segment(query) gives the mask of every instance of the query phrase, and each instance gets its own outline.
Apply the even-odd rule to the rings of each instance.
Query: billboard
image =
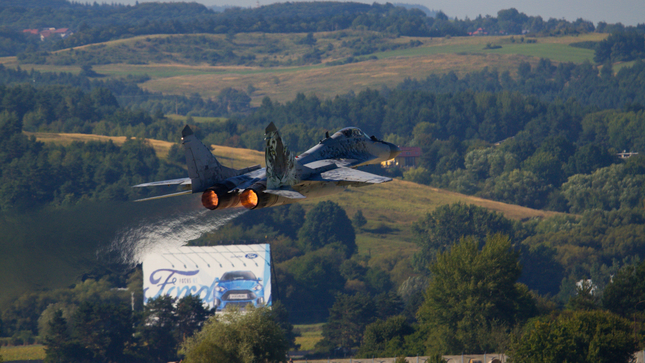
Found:
[[[205,247],[182,247],[146,255],[143,261],[143,287],[144,305],[150,299],[163,295],[179,298],[189,295],[198,295],[209,308],[216,308],[218,312],[231,305],[243,308],[249,304],[256,306],[271,305],[270,244],[257,244],[255,245],[236,245]]]

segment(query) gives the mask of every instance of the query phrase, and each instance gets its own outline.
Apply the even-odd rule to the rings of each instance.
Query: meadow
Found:
[[[176,36],[162,35],[124,39],[76,48],[75,52],[95,52],[97,57],[107,51],[126,54],[123,59],[136,56],[142,64],[114,63],[93,66],[95,71],[107,77],[123,77],[127,75],[148,75],[150,80],[140,85],[145,89],[166,94],[191,94],[196,92],[205,98],[217,96],[222,89],[229,87],[245,90],[251,84],[256,90],[251,94],[253,106],[258,106],[265,95],[282,103],[291,100],[299,93],[313,94],[323,98],[371,88],[394,87],[406,78],[424,78],[431,74],[443,74],[454,71],[459,76],[488,67],[502,72],[507,71],[514,75],[520,62],[528,62],[534,65],[542,58],[549,58],[555,63],[593,61],[594,50],[571,47],[569,44],[586,41],[600,41],[608,35],[594,33],[576,36],[530,38],[536,43],[526,43],[530,39],[517,36],[497,36],[429,38],[406,37],[390,38],[368,31],[346,31],[315,33],[316,47],[323,50],[320,64],[291,65],[313,48],[308,45],[299,43],[307,34],[238,34],[229,44],[240,58],[256,53],[256,58],[274,61],[277,66],[243,65],[211,65],[171,52],[150,52],[155,39],[165,39],[175,47],[180,39],[207,39],[211,42],[225,42],[225,36],[200,34]],[[362,56],[373,56],[377,59],[331,66],[325,64],[352,56],[352,49],[343,42],[361,45],[373,42],[383,48],[404,48],[382,51],[378,50]],[[44,71],[80,71],[80,65],[21,65],[21,67]],[[0,58],[0,62],[9,67],[19,66],[15,57]],[[419,46],[409,47],[410,42],[420,42]],[[488,44],[502,47],[494,49],[487,49]],[[61,55],[70,50],[61,50]]]
[[[42,345],[36,344],[38,345],[16,346],[4,346],[0,347],[0,355],[5,362],[18,361],[24,361],[45,360],[45,347]]]
[[[294,332],[300,333],[300,336],[296,337],[296,344],[300,345],[299,351],[309,351],[314,349],[316,343],[322,339],[322,328],[325,323],[320,323],[318,324],[294,325]]]

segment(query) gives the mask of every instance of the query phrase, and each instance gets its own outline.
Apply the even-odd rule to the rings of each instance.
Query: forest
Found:
[[[0,345],[45,344],[47,361],[110,362],[200,361],[210,354],[232,361],[283,361],[288,349],[298,349],[296,324],[323,324],[321,337],[307,357],[353,356],[359,358],[428,355],[440,362],[442,354],[505,352],[518,362],[553,361],[564,362],[629,361],[633,353],[643,349],[645,306],[645,204],[645,27],[530,17],[513,9],[499,11],[497,16],[460,20],[439,12],[433,18],[418,10],[379,4],[333,3],[284,3],[252,9],[233,8],[218,14],[198,4],[148,3],[130,6],[34,0],[0,4],[0,54],[32,60],[54,50],[139,35],[208,33],[233,35],[241,32],[302,33],[302,44],[315,44],[313,32],[363,28],[383,34],[428,37],[465,35],[481,26],[494,33],[552,36],[590,32],[610,33],[603,41],[575,45],[595,50],[594,61],[577,64],[544,59],[520,62],[515,72],[487,68],[459,75],[452,72],[405,80],[394,87],[358,90],[326,99],[303,94],[282,103],[266,96],[258,107],[251,106],[251,87],[225,89],[214,97],[166,95],[145,90],[140,86],[149,76],[101,77],[86,63],[78,74],[27,70],[0,65],[0,215],[2,223],[23,223],[38,212],[57,214],[127,202],[153,194],[130,186],[147,181],[185,177],[184,158],[178,140],[185,123],[167,115],[180,114],[204,143],[263,151],[263,128],[274,121],[289,149],[302,153],[329,132],[351,125],[396,145],[422,148],[418,166],[409,169],[369,167],[368,171],[450,191],[550,212],[547,217],[520,219],[467,203],[446,204],[416,216],[404,229],[415,249],[409,257],[389,256],[372,259],[372,252],[360,254],[357,240],[368,222],[360,209],[350,213],[333,201],[265,209],[240,215],[221,228],[188,242],[193,246],[270,243],[275,270],[276,298],[272,310],[259,308],[246,315],[233,314],[213,319],[197,298],[160,298],[142,306],[142,266],[98,260],[70,286],[55,288],[43,286],[10,299],[0,307]],[[42,143],[31,134],[45,132],[127,136],[123,145],[110,142]],[[22,34],[20,29],[42,27],[72,27],[76,34],[66,39],[41,42]],[[159,157],[147,138],[174,142],[167,156]],[[351,44],[358,57],[374,53],[371,42]],[[369,233],[387,241],[392,231],[379,224]],[[11,232],[2,238],[0,248],[18,238]],[[199,116],[223,117],[209,122],[194,121]],[[113,223],[94,211],[101,224]],[[618,156],[622,151],[636,153],[625,159]]]
[[[608,33],[625,32],[643,35],[645,31],[644,25],[626,27],[621,24],[609,24],[602,22],[596,26],[591,22],[580,19],[572,22],[561,19],[543,19],[539,16],[528,16],[512,8],[498,11],[497,17],[488,16],[471,19],[452,19],[442,12],[438,12],[435,17],[429,17],[419,9],[408,9],[390,4],[326,3],[309,3],[305,5],[294,3],[273,4],[255,9],[230,8],[220,14],[196,3],[179,5],[171,3],[142,3],[135,6],[111,5],[86,5],[57,1],[40,7],[38,1],[30,0],[25,2],[4,4],[0,6],[0,56],[18,55],[24,60],[32,60],[44,57],[50,51],[142,35],[161,34],[232,34],[248,32],[281,33],[303,33],[352,29],[370,30],[400,36],[438,37],[451,36],[463,36],[482,27],[490,34],[519,34],[535,36],[553,36],[599,32]],[[52,37],[43,42],[37,41],[38,37],[22,33],[22,29],[39,29],[44,27],[69,28],[75,33],[63,39]],[[638,55],[630,53],[619,56],[634,59]],[[604,53],[597,60],[604,63]]]
[[[281,105],[265,97],[259,109],[251,110],[246,92],[230,89],[222,92],[218,99],[204,101],[198,97],[164,96],[157,100],[130,81],[89,81],[80,76],[58,74],[49,80],[41,73],[0,69],[9,83],[0,89],[3,117],[26,131],[77,132],[117,136],[121,135],[175,141],[182,124],[164,117],[164,109],[176,109],[178,103],[190,114],[199,115],[201,110],[210,109],[208,115],[230,115],[229,121],[197,125],[196,132],[208,143],[262,150],[261,128],[271,121],[279,123],[286,142],[292,149],[302,151],[315,143],[325,131],[334,131],[347,125],[354,125],[388,141],[404,146],[421,146],[423,152],[419,168],[406,171],[402,178],[416,182],[534,208],[577,213],[596,208],[609,211],[620,207],[637,208],[643,196],[641,171],[636,157],[625,164],[615,155],[621,151],[638,151],[644,148],[642,124],[645,110],[642,87],[645,74],[645,63],[639,62],[614,74],[609,68],[561,63],[556,67],[544,58],[533,70],[528,63],[521,64],[516,78],[485,69],[459,79],[453,74],[429,77],[425,80],[406,80],[395,89],[371,90],[326,100],[300,95],[292,101]],[[38,80],[39,86],[13,84],[30,78]],[[78,86],[46,85],[57,81]],[[603,190],[602,198],[590,196]],[[123,96],[129,101],[119,103],[118,96]],[[152,114],[141,110],[153,107]]]
[[[588,310],[608,309],[626,318],[638,311],[621,300],[635,295],[614,295],[610,276],[641,268],[642,240],[645,158],[639,155],[623,161],[614,156],[619,149],[642,150],[641,127],[644,111],[634,87],[644,72],[642,62],[608,75],[591,65],[553,67],[544,59],[538,68],[529,67],[516,79],[485,70],[456,80],[453,74],[423,81],[408,80],[395,89],[371,90],[326,100],[302,95],[284,105],[265,99],[260,108],[230,115],[229,121],[195,125],[196,134],[210,142],[261,149],[259,129],[270,119],[280,124],[289,146],[301,151],[326,131],[352,123],[402,145],[421,145],[423,152],[421,167],[402,172],[405,179],[513,203],[576,213],[542,220],[513,221],[482,208],[459,204],[442,207],[418,220],[411,229],[419,249],[410,263],[411,277],[394,283],[388,265],[373,266],[357,254],[353,231],[361,229],[361,215],[349,216],[335,203],[322,202],[307,212],[297,205],[260,211],[249,219],[241,217],[223,229],[192,242],[194,246],[271,241],[283,302],[291,321],[301,323],[327,320],[317,352],[322,355],[359,348],[357,355],[407,355],[517,348],[517,354],[528,354],[510,333],[516,324],[546,324],[554,328],[590,318]],[[174,148],[164,161],[140,137],[174,140],[183,124],[166,118],[160,110],[149,113],[135,106],[123,107],[110,90],[79,76],[3,70],[8,83],[1,87],[2,169],[2,209],[9,213],[49,205],[61,208],[94,201],[129,200],[143,195],[128,187],[141,181],[183,176],[180,149]],[[468,258],[490,260],[471,249],[473,245],[499,244],[498,249],[512,251],[508,258],[517,265],[507,281],[516,299],[499,304],[519,304],[529,309],[477,329],[494,333],[500,339],[482,341],[473,336],[430,338],[427,332],[448,327],[421,314],[424,309],[446,309],[438,302],[433,306],[424,292],[439,275],[439,263],[449,264],[453,253],[468,253]],[[24,295],[2,312],[3,334],[13,343],[34,341],[47,330],[39,323],[51,301],[61,301],[59,294],[77,294],[64,290]],[[43,145],[21,131],[79,132],[131,136],[123,146],[101,143],[73,143],[68,146]],[[614,87],[613,100],[604,110],[591,101],[595,95],[560,101],[569,89],[558,82],[580,82],[578,90]],[[136,285],[138,270],[115,280],[102,272],[82,284],[103,284],[96,293],[114,286]],[[67,321],[71,321],[85,299],[69,297]],[[596,292],[584,295],[575,282],[591,278]],[[52,80],[36,86],[20,83],[31,76]],[[447,320],[473,328],[460,312]],[[559,307],[578,312],[544,318]],[[98,295],[95,299],[118,309],[119,303]],[[350,325],[354,335],[338,335]],[[325,240],[311,240],[312,235],[326,236]],[[605,312],[601,319],[619,319]],[[550,87],[526,87],[529,82]],[[569,75],[566,81],[558,81],[562,74]],[[57,81],[78,85],[53,85]],[[498,316],[491,310],[486,320]],[[86,357],[105,353],[85,352]],[[164,352],[171,358],[177,350]]]

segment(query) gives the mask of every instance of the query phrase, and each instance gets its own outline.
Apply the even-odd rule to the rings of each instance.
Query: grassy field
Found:
[[[325,324],[311,324],[307,325],[295,325],[293,330],[297,332],[301,335],[296,338],[296,343],[300,345],[300,351],[306,351],[313,350],[316,343],[322,339],[322,326]]]
[[[480,55],[494,54],[505,55],[518,55],[541,58],[548,58],[556,62],[568,62],[581,63],[588,60],[592,61],[594,54],[593,50],[571,47],[570,43],[586,40],[591,41],[598,41],[605,37],[601,34],[590,34],[580,37],[542,38],[535,38],[537,43],[520,42],[518,37],[512,37],[516,41],[511,41],[511,36],[495,37],[467,37],[433,40],[422,47],[377,53],[374,54],[380,59],[385,59],[395,57],[406,57],[429,56],[440,54],[450,54],[465,55],[469,54]],[[488,43],[501,46],[501,48],[493,49],[485,49]]]
[[[223,117],[209,117],[191,116],[194,122],[201,123],[223,122],[227,120],[227,118]],[[188,116],[173,114],[166,114],[165,117],[176,121],[181,121],[185,122],[187,120]]]
[[[222,164],[229,167],[240,168],[256,164],[264,164],[264,153],[259,151],[212,145],[214,154]],[[120,137],[88,134],[66,133],[36,133],[24,132],[28,135],[34,135],[38,141],[50,143],[66,145],[76,141],[86,142],[89,141],[100,141],[104,142],[111,141],[118,145],[124,144],[126,136],[118,136]],[[169,151],[173,143],[165,141],[150,139],[146,139],[154,149],[158,157],[163,158],[167,157]]]
[[[37,360],[45,360],[45,347],[42,345],[29,345],[27,346],[4,347],[0,347],[0,354],[5,362],[14,361]]]
[[[529,62],[535,65],[541,57],[551,58],[554,62],[574,62],[579,63],[593,59],[593,51],[569,46],[570,43],[581,41],[597,41],[603,38],[604,34],[591,34],[579,37],[539,38],[537,43],[533,44],[510,42],[510,37],[468,37],[424,40],[423,46],[414,48],[374,53],[379,59],[330,67],[320,66],[269,68],[239,67],[235,69],[223,67],[220,72],[210,72],[199,75],[180,75],[153,79],[143,84],[144,88],[154,91],[166,93],[188,93],[193,89],[205,96],[211,97],[218,94],[223,88],[230,87],[244,88],[251,83],[257,90],[252,96],[254,105],[258,105],[265,95],[282,102],[293,99],[298,92],[317,95],[321,97],[332,97],[352,90],[356,92],[366,88],[394,87],[406,78],[424,78],[431,74],[442,74],[452,71],[460,75],[488,67],[514,73],[521,62]],[[495,49],[484,49],[487,43],[499,44],[503,48]]]
[[[91,141],[97,141],[106,142],[111,141],[117,145],[121,145],[128,139],[124,136],[115,137],[89,134],[67,133],[38,133],[24,132],[25,134],[35,136],[38,141],[57,144],[66,145],[76,141],[84,142]],[[173,144],[166,141],[149,139],[147,140],[155,150],[159,158],[164,158],[167,156],[170,149]]]
[[[324,63],[344,58],[351,55],[351,49],[341,46],[341,42],[371,36],[376,33],[354,31],[341,38],[336,39],[334,33],[316,33],[317,47],[325,50],[329,45],[333,50],[325,51],[322,57],[322,64],[313,65],[266,67],[237,65],[233,66],[211,65],[193,62],[177,56],[164,58],[163,62],[149,62],[145,64],[111,64],[94,66],[94,70],[109,77],[146,74],[152,79],[141,85],[146,89],[167,94],[189,94],[197,92],[204,97],[215,97],[223,88],[232,87],[245,90],[249,84],[257,89],[252,95],[252,104],[258,106],[265,95],[282,102],[293,99],[298,92],[326,97],[331,97],[351,91],[358,92],[366,88],[394,87],[406,78],[424,78],[431,74],[442,74],[452,71],[460,75],[488,67],[503,71],[515,72],[519,63],[525,61],[534,64],[542,57],[549,58],[555,62],[576,62],[593,61],[593,50],[572,47],[568,44],[584,41],[601,41],[607,34],[588,34],[577,36],[535,38],[537,43],[520,42],[521,37],[502,36],[435,38],[417,38],[411,37],[383,38],[378,41],[386,45],[405,44],[415,40],[423,43],[418,47],[373,53],[379,59],[328,67]],[[238,48],[240,55],[256,53],[258,58],[266,56],[263,41],[273,44],[278,50],[270,55],[283,62],[301,57],[309,48],[297,43],[305,34],[239,34],[233,41]],[[166,35],[152,37],[138,37],[79,48],[132,52],[150,48],[147,43],[159,38],[173,38]],[[80,71],[80,66],[32,65],[20,65],[24,69],[32,68],[45,71]],[[15,57],[0,58],[0,62],[9,67],[18,66]],[[182,37],[203,37],[223,41],[221,35],[202,35],[196,34]],[[485,49],[488,43],[502,46],[497,49]]]

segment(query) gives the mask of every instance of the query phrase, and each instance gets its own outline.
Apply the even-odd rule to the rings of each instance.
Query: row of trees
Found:
[[[84,301],[66,317],[66,312],[60,309],[54,310],[46,324],[44,335],[46,350],[46,362],[155,362],[176,360],[180,352],[189,361],[212,361],[251,362],[265,359],[274,362],[284,361],[292,341],[288,340],[292,327],[288,322],[286,310],[278,304],[271,309],[265,308],[254,309],[242,315],[239,311],[232,311],[215,318],[213,311],[206,310],[198,297],[188,295],[178,300],[165,296],[150,300],[141,312],[132,311],[126,304]]]
[[[25,86],[27,91],[15,91],[25,92],[29,97],[21,102],[30,104],[36,101],[31,97],[35,92],[34,88],[56,93],[76,92],[78,97],[78,90],[88,93],[95,92],[103,92],[106,98],[94,102],[94,106],[99,107],[108,106],[113,107],[117,103],[122,107],[132,109],[145,110],[157,119],[162,118],[163,114],[174,114],[200,116],[224,116],[237,113],[247,113],[251,110],[250,103],[251,99],[246,92],[231,88],[223,89],[216,98],[204,99],[197,94],[185,95],[164,95],[142,89],[137,85],[150,79],[146,76],[129,77],[113,79],[95,79],[88,78],[95,76],[91,67],[84,67],[79,74],[33,71],[26,71],[19,68],[11,69],[0,65],[0,82],[3,86],[3,98],[5,92],[13,92],[18,85]],[[175,136],[161,135],[155,138],[167,140],[175,140]],[[138,123],[149,123],[150,121],[138,120],[130,120],[130,126],[134,126]],[[8,99],[5,104],[10,105],[13,101]],[[89,120],[77,117],[82,122]],[[110,95],[106,95],[105,90],[109,90]],[[78,124],[79,120],[70,120]],[[39,108],[45,105],[37,104]],[[24,106],[30,109],[34,106]],[[68,117],[64,122],[70,122]],[[30,84],[31,89],[25,85]],[[10,87],[8,91],[4,87]],[[96,88],[105,89],[100,91]],[[49,98],[54,96],[44,96]]]
[[[500,233],[481,238],[464,229],[460,241],[454,241],[429,264],[430,279],[412,277],[395,291],[378,295],[367,292],[348,292],[336,294],[317,351],[321,354],[338,354],[358,347],[358,357],[458,354],[465,352],[474,354],[494,351],[505,352],[515,360],[525,362],[558,360],[560,356],[577,363],[609,359],[627,362],[637,349],[643,330],[630,322],[632,316],[645,317],[644,310],[637,302],[642,300],[645,263],[628,264],[618,270],[600,293],[595,285],[580,285],[562,312],[553,302],[529,290],[521,281],[530,259],[521,245]],[[209,312],[204,310],[199,299],[187,297],[176,303],[166,296],[152,301],[141,312],[132,314],[128,306],[120,305],[117,295],[122,293],[108,287],[92,287],[89,279],[79,291],[78,305],[60,302],[50,303],[38,322],[44,329],[40,331],[46,338],[48,359],[72,361],[153,361],[175,359],[181,341],[184,347],[179,351],[189,361],[203,361],[207,356],[238,361],[253,361],[262,357],[271,361],[283,361],[288,346],[293,343],[293,334],[284,314],[286,310],[278,303],[271,311],[260,309],[245,315],[232,314],[206,321]],[[521,229],[552,230],[555,220],[522,227],[519,223],[505,222],[497,215],[472,206],[456,205],[435,214],[434,219],[474,227],[489,219],[489,231],[510,231],[516,240],[526,233]],[[284,218],[288,226],[301,212],[278,210],[258,217],[267,223]],[[10,327],[12,315],[5,313],[2,318]],[[318,270],[317,263],[309,263],[309,270]],[[344,250],[332,242],[328,247]],[[318,218],[308,215],[305,222]],[[287,300],[304,301],[293,296]],[[310,291],[322,297],[322,291]],[[597,221],[591,228],[601,228]],[[615,225],[616,221],[606,220],[608,224]]]
[[[505,235],[490,235],[482,242],[473,237],[466,237],[438,256],[430,266],[431,276],[415,319],[410,319],[403,315],[392,315],[386,318],[373,318],[369,300],[361,296],[338,296],[323,334],[324,338],[317,348],[331,344],[331,351],[359,346],[358,357],[462,354],[482,354],[486,352],[504,352],[518,362],[553,361],[572,361],[577,362],[610,361],[628,362],[638,349],[643,330],[630,322],[633,314],[643,315],[644,308],[634,304],[641,294],[638,277],[645,264],[627,266],[614,276],[614,282],[607,287],[603,296],[582,285],[564,310],[559,310],[550,302],[532,292],[524,285],[517,282],[522,272],[519,254]]]
[[[255,224],[241,219],[219,231],[217,236],[206,236],[196,244],[270,241],[278,267],[278,286],[289,310],[298,321],[304,305],[306,314],[315,314],[315,309],[330,309],[322,340],[316,347],[317,354],[324,355],[348,353],[352,348],[359,348],[358,357],[384,356],[474,353],[505,351],[530,362],[540,350],[531,350],[539,339],[534,337],[534,326],[553,327],[553,339],[566,339],[556,334],[567,334],[565,338],[578,341],[580,351],[591,357],[608,353],[604,349],[594,350],[594,342],[607,341],[609,336],[595,332],[598,327],[614,324],[622,334],[611,349],[621,350],[617,357],[626,357],[634,352],[635,343],[631,336],[632,327],[624,323],[638,306],[625,310],[611,306],[627,307],[640,294],[627,289],[638,289],[638,276],[632,271],[645,267],[629,256],[640,256],[645,252],[639,238],[617,237],[622,234],[638,234],[645,217],[641,211],[624,209],[613,212],[588,212],[579,221],[572,217],[555,217],[541,221],[515,222],[479,207],[460,204],[440,207],[414,224],[413,231],[420,250],[412,261],[421,276],[408,278],[397,287],[391,282],[375,290],[374,264],[366,269],[360,256],[355,255],[335,266],[340,272],[339,278],[323,255],[346,250],[342,245],[329,241],[326,248],[311,251],[307,237],[320,235],[304,227],[319,223],[323,217],[317,212],[324,211],[333,221],[335,213],[322,205],[332,205],[324,201],[308,213],[301,228],[300,205],[271,209],[253,217]],[[590,278],[594,281],[593,294],[576,286],[576,282]],[[309,296],[322,300],[326,296],[334,296],[318,306]],[[609,309],[611,313],[598,311],[589,313],[581,310]],[[289,279],[289,274],[297,281],[304,278],[306,286]],[[566,305],[568,310],[560,313],[557,307]],[[610,283],[611,275],[623,277]],[[556,348],[565,351],[567,342]],[[303,268],[296,268],[300,261],[305,261]],[[385,269],[383,277],[394,271]],[[361,224],[357,214],[354,225]],[[595,247],[580,249],[580,245]]]
[[[465,91],[452,94],[437,94],[415,89],[431,83],[429,79],[414,86],[409,81],[401,90],[365,91],[357,95],[324,100],[302,95],[283,105],[265,98],[260,108],[250,115],[219,123],[202,124],[195,130],[206,143],[262,149],[261,128],[271,120],[280,124],[285,141],[295,150],[305,150],[316,142],[325,131],[350,125],[376,131],[377,136],[386,135],[385,139],[400,145],[421,145],[423,152],[419,169],[408,171],[404,177],[410,180],[531,207],[578,212],[593,208],[611,209],[617,206],[636,207],[642,199],[640,158],[631,159],[628,167],[614,165],[618,161],[613,155],[619,150],[639,151],[645,147],[641,131],[644,112],[633,86],[642,76],[645,64],[639,63],[615,76],[599,77],[590,66],[563,67],[553,67],[544,59],[537,68],[520,74],[520,79],[506,85],[515,90],[496,93]],[[128,96],[141,90],[126,81],[88,83],[78,76],[69,77],[63,74],[54,77],[35,72],[3,70],[7,79],[19,80],[31,75],[49,83],[59,79],[89,88],[87,93],[71,87],[18,85],[0,87],[1,108],[8,123],[18,125],[28,131],[81,132],[118,136],[147,137],[175,141],[182,122],[167,120],[159,108],[152,114],[120,107],[115,95],[100,85],[113,86],[133,106],[138,103]],[[630,101],[625,110],[599,110],[570,101],[549,102],[521,95],[518,91],[532,80],[558,79],[561,74],[569,74],[564,80],[574,81],[581,75],[590,80],[589,87],[611,84]],[[223,91],[216,101],[204,101],[195,95],[187,99],[196,108],[225,107],[230,113],[247,109],[249,98],[242,92],[229,89]],[[490,71],[463,80],[462,87],[486,84]],[[155,107],[148,94],[142,93],[138,104]],[[170,98],[166,96],[158,105],[171,108]],[[508,138],[498,147],[489,143]],[[561,95],[572,87],[568,85],[556,93]],[[604,189],[612,191],[590,199]],[[448,84],[447,78],[437,84]]]
[[[324,320],[328,315],[337,293],[349,294],[360,293],[385,301],[389,299],[388,294],[394,285],[388,273],[380,266],[367,266],[368,259],[357,255],[355,232],[362,220],[360,212],[351,220],[341,206],[329,201],[324,201],[317,204],[306,213],[298,203],[278,208],[270,208],[242,215],[213,233],[204,235],[199,239],[191,242],[192,245],[210,245],[248,243],[271,243],[273,259],[276,269],[277,289],[275,293],[289,311],[292,319],[298,322],[314,322]]]
[[[645,251],[643,242],[635,236],[640,235],[645,217],[642,210],[624,208],[608,212],[597,210],[586,212],[578,219],[566,216],[558,216],[540,221],[535,220],[519,223],[476,206],[456,204],[451,206],[443,206],[420,218],[411,228],[419,248],[411,262],[417,271],[424,273],[439,254],[449,250],[461,236],[471,236],[482,242],[489,234],[502,233],[510,237],[520,254],[523,271],[519,281],[538,293],[555,297],[564,305],[575,293],[575,282],[584,279],[593,279],[596,293],[599,297],[611,280],[611,276],[624,266],[640,262]]]
[[[422,90],[439,94],[464,92],[468,90],[476,92],[519,92],[524,95],[533,95],[544,101],[568,100],[572,99],[584,106],[592,106],[602,109],[619,109],[624,108],[636,111],[645,103],[640,91],[645,68],[643,61],[638,61],[631,67],[625,67],[616,73],[609,63],[601,67],[595,67],[589,63],[576,64],[572,63],[560,63],[556,66],[547,59],[540,59],[536,65],[525,62],[519,64],[515,78],[508,71],[500,74],[497,70],[485,68],[481,71],[467,74],[460,78],[453,71],[443,75],[432,74],[424,79],[407,79],[396,87],[400,90],[417,91]]]
[[[42,7],[9,6],[1,8],[0,17],[3,23],[17,33],[26,28],[41,28],[47,26],[72,28],[76,33],[69,38],[41,43],[32,42],[16,33],[3,36],[9,46],[1,52],[16,56],[15,51],[33,53],[39,50],[62,49],[138,35],[164,34],[211,33],[219,34],[247,32],[281,33],[330,31],[345,29],[365,29],[397,35],[435,37],[450,35],[463,36],[479,28],[484,28],[491,34],[521,34],[525,32],[542,35],[555,35],[578,34],[596,31],[609,32],[625,30],[623,24],[609,25],[600,22],[596,28],[593,23],[581,19],[571,22],[561,19],[550,19],[545,21],[539,16],[528,16],[513,8],[499,11],[496,17],[489,16],[473,19],[451,20],[441,11],[434,17],[427,17],[425,13],[418,9],[376,4],[369,5],[352,3],[295,5],[290,3],[269,5],[254,9],[230,8],[222,13],[216,13],[199,4],[149,4],[144,3],[134,6],[85,6],[81,5]],[[633,29],[642,33],[643,29],[640,25]]]
[[[320,298],[333,293],[322,341],[316,347],[319,354],[341,354],[358,347],[358,357],[504,352],[519,361],[551,361],[559,356],[579,363],[610,358],[626,362],[636,350],[643,330],[629,322],[634,316],[645,317],[642,301],[645,263],[629,263],[614,271],[613,282],[600,286],[602,279],[593,277],[594,285],[580,285],[564,302],[568,302],[562,312],[554,301],[529,291],[534,282],[526,274],[552,279],[543,272],[553,268],[536,249],[535,241],[525,240],[527,235],[540,235],[566,230],[574,219],[564,222],[562,217],[527,223],[511,222],[496,214],[475,206],[456,205],[443,207],[422,219],[419,224],[434,220],[432,229],[425,232],[415,226],[421,245],[435,238],[445,238],[446,244],[427,265],[429,277],[412,277],[395,289],[390,284],[385,293],[351,289],[351,280],[335,281],[333,269],[325,269],[324,259],[310,259],[304,271],[288,271],[298,278],[302,275],[312,287],[305,291],[302,286],[292,284],[278,271],[278,287],[282,292],[292,290],[294,295],[281,298],[290,314],[298,314],[297,304],[311,304],[304,293]],[[208,315],[197,298],[184,298],[175,305],[169,297],[150,301],[139,316],[120,302],[128,299],[104,280],[98,283],[88,279],[69,296],[62,290],[56,293],[77,298],[42,301],[41,306],[47,307],[38,320],[40,334],[46,337],[48,359],[74,361],[155,361],[175,358],[181,341],[184,347],[179,351],[188,360],[203,361],[207,355],[251,362],[259,357],[281,362],[294,337],[280,302],[270,311],[261,309],[246,315],[228,315],[203,323]],[[269,234],[258,237],[272,244],[279,270],[285,267],[285,236],[298,238],[296,245],[310,252],[296,252],[305,258],[325,249],[347,256],[338,268],[342,274],[360,281],[360,257],[345,255],[348,245],[338,242],[339,235],[329,237],[327,242],[308,242],[305,235],[328,236],[324,227],[311,228],[325,223],[321,214],[343,217],[329,202],[322,202],[303,219],[298,205],[269,209],[255,218],[261,225],[257,231]],[[642,226],[643,212],[586,215],[578,224],[598,235],[609,234],[607,230],[621,224]],[[205,236],[195,244],[224,243],[223,239],[252,242],[253,232],[241,221],[220,231],[223,236]],[[31,305],[24,302],[3,314],[4,326],[13,328]],[[334,279],[335,289],[330,291],[320,284],[325,279]],[[140,287],[140,275],[131,277],[131,285]],[[333,225],[341,226],[350,222],[346,216]],[[326,244],[315,250],[315,243]],[[361,224],[358,215],[354,224]]]
[[[397,43],[395,35],[365,31],[351,32],[340,31],[331,33],[323,33],[316,36],[339,39],[348,38],[337,45],[329,42],[324,46],[317,45],[318,40],[311,32],[303,37],[297,35],[278,39],[273,36],[267,37],[266,33],[247,35],[244,42],[236,42],[236,34],[227,34],[222,37],[199,34],[180,34],[163,37],[147,37],[112,45],[101,44],[58,52],[40,52],[22,53],[18,55],[19,63],[26,64],[73,65],[128,64],[167,63],[225,65],[241,65],[267,67],[304,65],[320,63],[322,59],[337,59],[341,54],[355,57],[385,51],[419,46],[424,43],[418,40],[411,40],[407,43]],[[341,60],[326,62],[326,66],[343,64]]]
[[[17,109],[12,112],[5,110],[0,113],[0,178],[2,185],[0,192],[0,208],[4,210],[21,210],[40,206],[50,203],[62,205],[76,203],[82,200],[127,200],[138,194],[130,186],[147,180],[164,179],[184,175],[183,169],[176,165],[160,161],[152,147],[142,139],[128,139],[121,147],[112,143],[88,142],[89,143],[75,142],[67,146],[56,146],[44,147],[44,144],[22,133],[22,123],[17,114],[23,110]],[[74,112],[81,110],[68,110]]]

